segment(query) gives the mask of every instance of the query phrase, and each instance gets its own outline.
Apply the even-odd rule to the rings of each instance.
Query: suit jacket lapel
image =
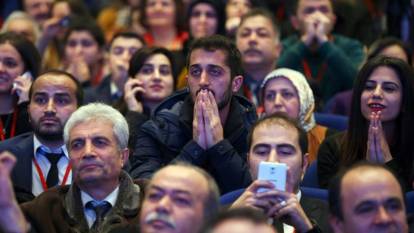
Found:
[[[34,156],[33,151],[34,151],[33,142],[33,133],[31,135],[25,138],[19,143],[16,146],[13,152],[18,160],[12,174],[12,178],[14,185],[18,187],[26,190],[31,193],[32,189],[32,160]]]

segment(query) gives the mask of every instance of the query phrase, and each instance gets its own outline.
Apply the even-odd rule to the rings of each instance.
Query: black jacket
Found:
[[[246,161],[247,149],[247,137],[248,131],[257,118],[255,107],[248,100],[243,97],[235,95],[232,97],[229,114],[226,123],[223,127],[224,131],[224,139],[212,147],[206,150],[202,149],[192,138],[193,103],[188,91],[184,90],[170,97],[158,106],[154,113],[153,118],[142,125],[137,134],[137,141],[133,155],[130,160],[132,167],[129,173],[135,178],[150,178],[151,175],[160,168],[174,161],[184,161],[203,168],[209,172],[215,179],[222,193],[224,193],[248,186],[251,180]]]

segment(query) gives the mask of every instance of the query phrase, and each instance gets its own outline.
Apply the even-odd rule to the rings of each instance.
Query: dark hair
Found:
[[[408,177],[413,167],[414,153],[414,149],[412,146],[412,133],[414,130],[413,118],[414,120],[414,110],[413,106],[414,100],[414,76],[412,68],[405,62],[399,59],[389,57],[379,56],[367,61],[358,74],[353,90],[351,105],[351,110],[349,120],[348,129],[342,140],[342,144],[340,156],[340,166],[349,166],[358,161],[364,160],[367,149],[368,131],[369,121],[362,115],[361,108],[361,96],[367,81],[376,68],[381,67],[388,67],[396,72],[401,83],[402,93],[402,102],[399,116],[395,119],[395,137],[396,145],[400,153],[394,154],[394,158],[399,165],[402,171],[406,173],[406,177]]]
[[[65,76],[70,79],[74,82],[76,86],[76,90],[75,94],[77,102],[77,105],[78,107],[82,105],[83,103],[83,88],[79,81],[71,74],[65,71],[60,70],[56,69],[50,69],[52,70],[48,70],[42,73],[37,77],[40,77],[46,75]],[[29,90],[29,102],[31,101],[33,92],[33,87],[36,80],[32,83],[32,84]]]
[[[135,52],[131,58],[129,64],[128,75],[133,78],[140,70],[145,63],[147,59],[153,55],[157,54],[161,54],[166,56],[169,61],[171,65],[172,73],[173,75],[175,72],[175,68],[174,59],[172,54],[168,49],[160,47],[153,47],[149,48],[147,47],[143,47]]]
[[[201,229],[200,233],[208,233],[213,232],[214,228],[225,222],[229,220],[243,220],[251,222],[257,225],[263,224],[268,225],[268,219],[267,217],[262,211],[258,210],[248,207],[243,207],[241,208],[237,208],[225,210],[221,211],[217,216],[210,221],[207,221],[203,228]]]
[[[14,47],[20,55],[23,61],[24,65],[24,71],[28,71],[32,74],[33,78],[37,77],[40,71],[41,57],[37,49],[34,44],[23,36],[12,32],[6,32],[0,34],[0,44],[4,44],[8,43]]]
[[[193,9],[196,6],[201,3],[209,4],[214,9],[217,16],[217,29],[215,33],[216,34],[224,35],[225,33],[225,15],[224,6],[222,2],[223,1],[211,0],[195,0],[191,1],[188,7],[187,14],[187,22],[189,23]]]
[[[341,195],[342,190],[341,188],[342,182],[345,176],[349,173],[355,170],[365,169],[369,169],[374,170],[372,169],[384,170],[390,173],[395,179],[398,183],[398,180],[393,172],[385,166],[379,164],[371,163],[366,161],[362,161],[353,165],[347,169],[343,169],[338,172],[331,181],[329,187],[328,193],[329,210],[331,215],[343,221],[343,215]],[[405,198],[405,195],[402,196]]]
[[[301,1],[305,1],[303,0],[290,0],[289,2],[288,0],[287,7],[287,11],[289,14],[290,15],[296,15],[298,7],[299,7],[299,2]],[[334,11],[335,11],[333,2],[334,1],[330,0],[329,1],[332,7],[334,13]]]
[[[250,8],[252,9],[255,8],[267,7],[266,3],[262,3],[265,1],[259,0],[248,0],[251,6]],[[227,7],[227,5],[230,0],[226,0],[222,2],[225,2],[226,6],[224,7]],[[227,15],[226,16],[227,18]]]
[[[94,19],[93,18],[84,2],[80,0],[55,0],[53,3],[53,5],[52,10],[55,4],[56,5],[57,3],[66,2],[68,5],[70,9],[70,15],[75,16],[86,17],[90,19]]]
[[[280,112],[276,112],[276,113],[271,114],[264,117],[255,122],[250,129],[247,137],[247,141],[248,149],[249,151],[253,140],[253,136],[255,129],[263,125],[281,125],[285,126],[287,125],[296,129],[297,130],[299,143],[302,154],[303,155],[307,153],[308,149],[308,145],[307,134],[302,128],[297,121],[291,118],[285,113]]]
[[[231,72],[231,79],[243,73],[241,61],[241,54],[232,40],[220,35],[213,35],[211,36],[205,37],[197,39],[191,44],[186,63],[187,69],[189,69],[191,55],[193,51],[197,49],[201,49],[209,51],[221,50],[225,52],[227,57],[226,59],[226,63],[229,67]]]
[[[173,0],[175,5],[175,25],[178,32],[185,31],[185,17],[182,17],[185,15],[184,4],[182,0]],[[141,6],[140,9],[140,23],[148,30],[149,26],[146,19],[147,19],[146,12],[146,8],[148,0],[142,0]]]
[[[141,45],[145,45],[146,43],[142,36],[141,36],[134,32],[130,32],[126,31],[128,32],[119,32],[117,33],[113,36],[108,44],[109,45],[108,48],[111,48],[112,44],[115,40],[115,39],[119,38],[134,39],[138,40],[143,44]]]
[[[91,34],[91,35],[97,43],[99,48],[103,48],[105,45],[105,38],[103,32],[100,27],[99,27],[95,21],[88,18],[80,17],[72,17],[70,21],[68,29],[65,34],[63,40],[64,44],[66,44],[68,39],[72,32],[77,31],[86,31]]]
[[[279,26],[273,14],[268,10],[264,8],[255,8],[253,9],[252,9],[247,13],[243,16],[242,16],[238,29],[240,29],[240,27],[247,19],[258,16],[261,16],[267,19],[271,22],[273,29],[278,39],[280,37],[280,33]]]
[[[411,48],[401,40],[394,37],[384,37],[386,38],[381,38],[373,42],[370,47],[367,54],[367,60],[369,60],[379,55],[385,49],[391,46],[395,45],[400,47],[404,52],[407,58],[407,60],[408,64],[412,65]]]

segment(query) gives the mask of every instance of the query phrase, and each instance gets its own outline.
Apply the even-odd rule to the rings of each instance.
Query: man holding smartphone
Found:
[[[306,151],[307,145],[307,139],[306,134],[295,121],[282,114],[278,113],[261,119],[253,126],[248,138],[249,148],[248,157],[248,161],[250,168],[250,172],[254,181],[236,201],[232,204],[231,208],[244,207],[250,207],[263,210],[268,217],[274,219],[273,223],[279,232],[290,233],[294,232],[298,233],[313,232],[330,232],[328,224],[328,211],[327,207],[323,202],[313,199],[305,197],[301,194],[299,186],[308,164]],[[285,190],[277,190],[270,180],[258,180],[259,166],[260,162],[271,162],[287,165]],[[258,189],[265,190],[259,192]]]

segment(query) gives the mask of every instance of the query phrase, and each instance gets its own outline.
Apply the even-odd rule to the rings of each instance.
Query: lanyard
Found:
[[[383,16],[383,12],[380,11],[382,10],[377,9],[373,1],[371,0],[364,0],[365,6],[366,4],[367,9],[370,14],[372,18],[376,18],[381,17]]]
[[[33,161],[34,163],[38,174],[43,188],[46,191],[48,189],[46,181],[42,171],[35,157],[33,157]],[[65,172],[64,177],[61,183],[61,186],[64,186],[66,184],[69,174],[71,170],[71,164],[69,163],[67,167]]]
[[[17,120],[18,111],[17,108],[13,111],[12,122],[12,124],[10,130],[10,138],[14,137],[16,128]],[[6,139],[6,129],[8,125],[3,125],[3,121],[0,119],[0,141],[2,141]]]
[[[242,86],[243,88],[244,95],[247,99],[252,100],[252,94],[250,90],[247,85],[244,85]]]
[[[318,69],[316,80],[318,83],[321,81],[326,71],[327,67],[326,62],[322,63]],[[303,67],[306,78],[309,79],[315,80],[312,76],[312,73],[309,65],[305,58],[302,62]]]

